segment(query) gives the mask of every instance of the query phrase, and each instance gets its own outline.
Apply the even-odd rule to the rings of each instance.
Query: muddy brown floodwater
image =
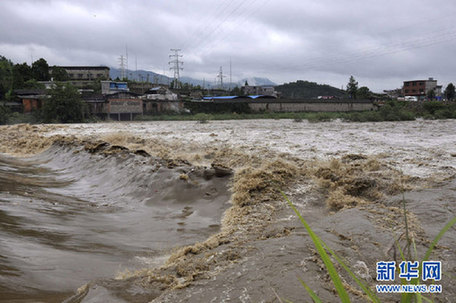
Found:
[[[29,299],[33,303],[38,299],[44,301],[60,301],[91,279],[112,277],[122,270],[140,268],[159,262],[161,256],[172,248],[201,240],[218,231],[222,213],[228,206],[229,196],[226,178],[203,178],[203,172],[185,163],[172,163],[142,155],[121,151],[108,156],[87,152],[76,147],[55,144],[44,152],[30,158],[13,158],[6,156],[0,157],[0,266],[0,300],[8,301]]]
[[[287,299],[297,303],[308,299],[297,277],[303,278],[326,302],[337,302],[330,281],[306,233],[280,195],[279,189],[285,191],[317,233],[372,287],[376,284],[375,263],[382,260],[398,260],[399,245],[406,246],[402,201],[405,197],[411,234],[415,242],[417,257],[423,256],[433,237],[456,214],[456,124],[455,120],[369,123],[347,123],[339,121],[324,123],[295,122],[288,120],[250,120],[246,121],[212,121],[206,124],[191,122],[154,122],[57,125],[17,125],[0,127],[0,302],[186,302],[280,302]],[[435,302],[454,302],[456,288],[452,282],[456,266],[456,235],[454,227],[442,239],[431,257],[443,263],[442,293],[430,296]],[[342,273],[343,281],[354,303],[366,301],[351,279]],[[378,295],[385,302],[399,301],[399,295]]]

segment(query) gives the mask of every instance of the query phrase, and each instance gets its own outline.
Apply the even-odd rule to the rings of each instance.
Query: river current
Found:
[[[40,302],[59,302],[88,281],[100,278],[112,278],[123,271],[159,264],[172,248],[203,240],[218,230],[221,216],[229,199],[226,182],[223,178],[203,179],[197,169],[184,163],[172,165],[161,160],[128,152],[115,153],[111,155],[91,154],[77,147],[54,145],[45,152],[29,158],[16,158],[0,155],[0,301]]]

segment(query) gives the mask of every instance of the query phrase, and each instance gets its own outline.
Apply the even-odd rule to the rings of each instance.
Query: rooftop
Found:
[[[110,70],[110,68],[106,66],[56,66],[67,70],[72,70],[70,69],[77,70]]]

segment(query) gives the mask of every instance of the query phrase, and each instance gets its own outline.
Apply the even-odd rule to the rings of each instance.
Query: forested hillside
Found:
[[[281,93],[281,98],[296,99],[303,99],[316,98],[319,96],[333,96],[341,98],[347,97],[346,92],[343,90],[324,84],[318,84],[314,82],[299,80],[296,82],[292,82],[281,85],[275,87],[276,90]]]

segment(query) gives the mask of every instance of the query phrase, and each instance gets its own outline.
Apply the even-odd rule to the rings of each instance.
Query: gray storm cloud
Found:
[[[378,91],[400,87],[403,80],[434,77],[443,85],[456,81],[453,71],[456,67],[456,61],[451,59],[456,49],[456,33],[452,24],[456,6],[453,1],[306,1],[276,0],[164,1],[20,1],[4,0],[0,5],[0,54],[16,62],[26,62],[43,57],[52,65],[99,65],[118,66],[118,57],[129,49],[129,69],[146,69],[161,73],[168,70],[170,48],[182,48],[185,76],[213,79],[221,65],[227,70],[231,59],[234,79],[252,76],[267,77],[278,83],[294,81],[300,79],[330,84],[339,87],[346,84],[350,75],[354,75],[360,83]]]

